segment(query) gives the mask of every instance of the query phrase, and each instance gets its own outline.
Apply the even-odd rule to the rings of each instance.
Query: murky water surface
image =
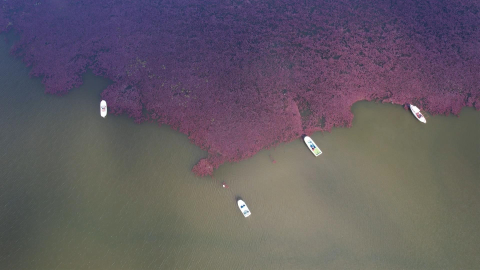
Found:
[[[213,179],[195,177],[190,170],[206,153],[188,141],[187,137],[167,127],[148,123],[138,125],[126,117],[109,115],[103,120],[99,115],[99,93],[109,84],[104,80],[87,74],[84,85],[63,97],[44,95],[40,79],[28,77],[28,68],[8,54],[8,45],[1,41],[0,50],[0,269],[402,269],[474,269],[479,266],[480,216],[480,112],[465,108],[459,117],[432,116],[424,126],[400,106],[359,102],[352,107],[355,118],[352,129],[341,128],[325,134],[317,133],[312,136],[324,153],[316,159],[300,140],[261,152],[251,159],[221,166]],[[237,208],[235,199],[242,196],[253,214],[246,220]],[[221,188],[222,180],[229,184],[229,189]]]

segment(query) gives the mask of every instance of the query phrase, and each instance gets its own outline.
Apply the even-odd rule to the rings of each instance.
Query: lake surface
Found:
[[[324,153],[316,159],[300,139],[262,152],[250,159],[234,164],[225,164],[215,171],[215,178],[194,176],[190,169],[207,154],[188,141],[188,137],[167,127],[150,123],[136,124],[125,116],[99,117],[100,94],[109,81],[87,74],[83,86],[62,97],[45,95],[41,79],[28,77],[29,68],[8,54],[9,47],[0,36],[0,57],[0,269],[467,269],[476,269],[480,263],[480,214],[480,112],[466,107],[459,116],[430,116],[426,125],[418,122],[410,112],[397,105],[357,102],[352,109],[355,116],[352,129],[338,128],[329,133],[316,133],[311,136]],[[235,205],[237,195],[244,199],[253,213],[246,220]],[[229,189],[221,188],[222,180],[229,184]]]

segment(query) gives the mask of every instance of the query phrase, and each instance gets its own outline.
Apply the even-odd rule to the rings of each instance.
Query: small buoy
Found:
[[[224,188],[228,188],[228,185],[224,182],[222,182],[222,187]]]

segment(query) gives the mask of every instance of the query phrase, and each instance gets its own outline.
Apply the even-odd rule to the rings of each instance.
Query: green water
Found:
[[[187,137],[167,127],[148,123],[138,125],[126,117],[109,115],[105,120],[99,116],[99,93],[109,84],[105,80],[86,74],[85,85],[63,97],[45,95],[40,79],[28,77],[28,68],[8,54],[8,45],[0,41],[0,269],[476,269],[480,263],[478,254],[480,239],[480,113],[470,108],[464,109],[460,116],[437,116],[428,118],[428,124],[422,124],[400,106],[359,102],[351,108],[355,116],[352,129],[339,128],[325,134],[317,133],[311,136],[324,153],[316,159],[300,139],[260,153],[248,160],[221,166],[212,178],[197,178],[189,171],[206,153],[188,141]],[[236,196],[242,196],[253,214],[246,220],[236,206]],[[221,188],[222,180],[229,185],[229,189]]]

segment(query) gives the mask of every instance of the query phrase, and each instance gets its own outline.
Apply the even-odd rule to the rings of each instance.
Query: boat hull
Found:
[[[426,119],[421,113],[419,108],[415,106],[410,104],[409,106],[412,113],[415,117],[418,120],[423,123],[426,123]]]
[[[307,146],[310,150],[316,157],[322,154],[322,152],[318,146],[315,143],[309,136],[305,136],[304,139],[304,141]]]
[[[101,117],[105,118],[107,114],[107,110],[108,110],[106,101],[104,100],[102,100],[100,104],[100,113]]]
[[[244,216],[245,218],[250,216],[251,214],[251,213],[247,206],[243,200],[238,200],[237,203],[240,210]]]

